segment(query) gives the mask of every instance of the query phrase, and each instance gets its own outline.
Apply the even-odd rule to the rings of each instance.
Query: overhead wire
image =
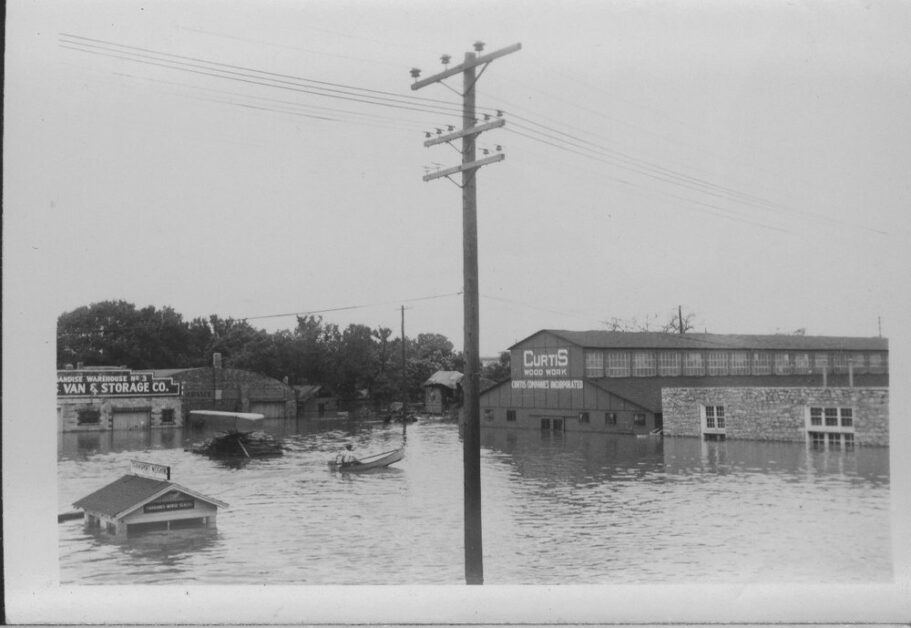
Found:
[[[280,89],[374,106],[379,106],[432,115],[462,115],[458,103],[437,99],[402,95],[391,92],[283,74],[182,55],[178,55],[61,32],[60,45],[74,50],[264,87]],[[796,214],[838,225],[846,225],[883,235],[887,232],[869,226],[850,223],[817,213],[794,209],[736,189],[720,185],[628,154],[510,111],[511,123],[503,128],[508,132],[592,160],[648,177],[657,181],[693,192],[764,210]],[[340,116],[356,116],[364,114],[325,107],[326,115],[299,112],[296,108],[308,106],[284,101],[292,110],[213,99],[217,102],[252,109],[307,117],[334,122],[351,120]],[[730,207],[723,207],[702,201],[660,192],[666,196],[711,209],[710,214],[778,231],[789,231],[743,215]],[[477,107],[478,115],[491,115],[497,109]],[[264,99],[253,95],[236,95],[241,98]],[[189,88],[208,89],[197,86],[185,86]],[[634,183],[613,178],[629,185]]]

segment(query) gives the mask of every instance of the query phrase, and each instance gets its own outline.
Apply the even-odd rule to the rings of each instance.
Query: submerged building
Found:
[[[882,338],[781,335],[676,334],[640,332],[542,330],[511,346],[511,378],[481,393],[481,425],[564,431],[588,431],[699,437],[709,439],[733,438],[802,441],[830,446],[888,445],[888,341]]]
[[[191,410],[212,410],[261,413],[267,418],[293,418],[298,414],[295,390],[285,382],[251,371],[223,367],[220,354],[214,354],[212,367],[136,370],[125,367],[85,367],[57,370],[57,429],[61,432],[142,430],[185,426]]]

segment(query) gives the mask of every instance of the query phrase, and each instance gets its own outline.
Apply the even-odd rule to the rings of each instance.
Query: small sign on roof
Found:
[[[152,479],[170,481],[170,466],[156,464],[135,460],[130,460],[130,472],[135,475]]]

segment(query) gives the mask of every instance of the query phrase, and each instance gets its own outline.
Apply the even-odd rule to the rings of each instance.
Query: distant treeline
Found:
[[[59,315],[57,327],[57,368],[81,363],[87,366],[122,366],[138,370],[210,366],[213,353],[221,353],[224,367],[249,370],[281,380],[287,377],[290,384],[316,383],[326,385],[343,399],[354,399],[365,392],[376,401],[390,401],[402,397],[402,338],[392,338],[392,329],[355,324],[342,329],[315,316],[298,316],[295,329],[270,332],[252,327],[247,321],[210,315],[208,319],[200,317],[187,321],[170,307],[137,309],[135,305],[124,301],[103,301]],[[421,384],[437,370],[463,371],[463,356],[443,334],[424,333],[405,340],[405,388],[410,399],[421,398]],[[504,352],[498,363],[484,368],[482,376],[498,382],[509,378],[509,354]]]

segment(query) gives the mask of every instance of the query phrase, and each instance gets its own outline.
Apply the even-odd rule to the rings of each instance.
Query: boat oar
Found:
[[[247,450],[240,439],[237,439],[237,443],[240,447],[246,456],[246,457],[250,458],[251,457]]]

